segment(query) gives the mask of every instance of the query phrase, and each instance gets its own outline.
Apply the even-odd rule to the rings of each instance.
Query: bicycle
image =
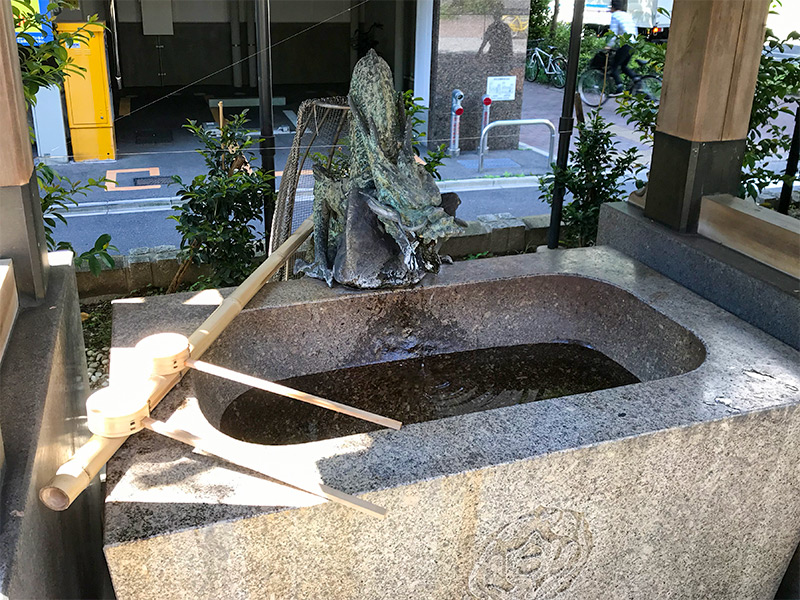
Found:
[[[590,63],[588,68],[580,76],[578,82],[578,89],[582,101],[589,106],[598,107],[605,103],[612,95],[608,90],[617,86],[607,66],[613,61],[613,50],[608,52],[601,51],[597,53]],[[662,81],[661,77],[653,72],[649,72],[632,80],[627,80],[626,91],[635,96],[642,95],[654,101],[658,104],[660,100]],[[647,60],[635,59],[641,70],[648,65]]]
[[[537,46],[529,51],[525,69],[525,79],[530,82],[536,81],[542,72],[547,76],[550,83],[555,87],[559,89],[564,88],[566,83],[567,60],[555,52],[556,46],[548,46],[548,48],[553,54],[546,52]]]
[[[513,15],[502,15],[501,20],[508,25],[514,38],[520,37],[527,31],[529,24],[527,16]]]

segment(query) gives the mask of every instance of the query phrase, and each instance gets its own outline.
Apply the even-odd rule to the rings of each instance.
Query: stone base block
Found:
[[[209,350],[206,360],[272,379],[459,350],[570,340],[591,345],[636,375],[642,383],[409,424],[399,431],[381,430],[296,444],[261,446],[278,462],[389,509],[385,520],[379,520],[230,467],[187,446],[143,432],[132,437],[108,465],[105,550],[118,598],[223,597],[310,600],[491,600],[604,600],[612,598],[754,600],[773,598],[800,537],[800,490],[795,481],[800,452],[800,353],[650,269],[611,248],[554,251],[456,263],[409,289],[360,293],[307,278],[267,285]],[[213,307],[187,306],[180,295],[115,306],[114,347],[128,347],[155,328],[190,333]],[[244,386],[192,372],[157,407],[154,417],[179,421],[186,417],[219,429],[223,413]]]
[[[90,435],[85,425],[85,399],[88,393],[86,366],[75,276],[72,267],[50,267],[48,293],[40,305],[23,309],[17,318],[0,370],[0,420],[7,461],[0,512],[0,598],[106,598],[112,596],[107,570],[101,549],[101,530],[102,506],[100,483],[97,478],[66,512],[53,512],[39,502],[38,491],[55,473],[57,469]]]

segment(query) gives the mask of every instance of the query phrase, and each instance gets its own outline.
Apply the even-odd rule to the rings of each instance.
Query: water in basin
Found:
[[[538,343],[458,352],[386,362],[295,377],[279,381],[284,385],[399,420],[405,425],[473,412],[637,383],[639,379],[613,360],[596,350],[576,343]],[[250,389],[234,399],[221,416],[220,430],[239,440],[264,444],[292,444],[326,439],[376,430],[381,426],[256,389]]]

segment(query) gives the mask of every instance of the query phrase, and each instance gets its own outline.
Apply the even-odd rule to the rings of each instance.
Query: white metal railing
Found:
[[[542,125],[548,127],[550,131],[550,135],[548,161],[548,165],[552,164],[554,155],[556,131],[554,124],[546,119],[519,119],[515,120],[501,120],[495,121],[487,125],[483,130],[481,134],[478,150],[478,168],[479,172],[483,170],[484,155],[487,150],[487,136],[489,131],[496,127],[511,126],[534,125]]]

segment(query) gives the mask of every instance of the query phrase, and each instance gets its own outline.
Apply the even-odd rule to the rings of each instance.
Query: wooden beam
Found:
[[[693,233],[697,231],[701,199],[705,195],[738,193],[751,111],[770,0],[674,0],[662,89],[644,215],[679,231]]]
[[[759,206],[753,202],[727,195],[716,195],[702,197],[698,233],[701,235],[780,271],[800,279],[800,221],[793,218]]]
[[[686,140],[708,142],[742,139],[746,137],[770,0],[676,0],[673,7],[657,130]]]
[[[19,305],[17,292],[13,269],[12,261],[7,259],[5,260],[0,260],[0,363],[2,359],[17,314]]]
[[[7,0],[0,2],[0,129],[3,139],[0,145],[0,187],[22,186],[29,182],[33,169],[32,153],[19,63],[17,46],[13,26],[11,3]]]

